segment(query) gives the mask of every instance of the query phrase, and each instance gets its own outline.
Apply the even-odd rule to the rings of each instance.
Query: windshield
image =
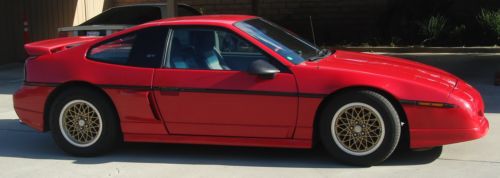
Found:
[[[258,18],[235,23],[235,26],[257,39],[264,44],[279,54],[283,57],[295,64],[298,64],[310,58],[317,56],[320,50],[314,45],[301,38],[282,28],[272,23],[262,19]]]

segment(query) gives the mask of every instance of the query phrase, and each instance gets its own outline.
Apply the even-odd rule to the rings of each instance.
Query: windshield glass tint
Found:
[[[309,58],[316,56],[318,52],[318,48],[314,45],[301,38],[282,28],[274,24],[269,22],[262,19],[252,19],[250,20],[244,21],[236,23],[235,26],[239,28],[255,38],[288,60],[295,64],[298,64]]]

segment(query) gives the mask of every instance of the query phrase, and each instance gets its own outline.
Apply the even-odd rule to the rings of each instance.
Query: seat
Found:
[[[195,48],[196,54],[196,58],[197,62],[207,69],[214,70],[230,70],[230,69],[225,62],[224,59],[220,53],[215,47],[215,32],[211,31],[191,31],[190,37]]]
[[[170,65],[172,68],[185,69],[200,69],[201,67],[196,63],[194,54],[194,50],[191,48],[186,47],[182,45],[178,39],[174,37],[172,41],[171,55],[170,60]]]

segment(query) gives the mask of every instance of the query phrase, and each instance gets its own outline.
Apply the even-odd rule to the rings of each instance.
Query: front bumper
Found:
[[[447,103],[451,103],[455,106],[451,108],[442,108],[414,106],[403,106],[409,122],[410,132],[410,148],[421,148],[432,147],[478,139],[486,135],[489,129],[489,123],[487,119],[484,115],[484,104],[480,93],[474,88],[463,81],[459,80],[455,89],[451,92]]]
[[[411,137],[410,146],[412,148],[426,148],[467,141],[478,139],[486,135],[489,129],[489,123],[487,119],[483,118],[479,124],[479,127],[472,128],[458,129],[410,129],[410,139]]]

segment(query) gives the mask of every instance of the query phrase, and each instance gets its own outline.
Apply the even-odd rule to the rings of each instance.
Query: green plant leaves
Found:
[[[437,39],[443,33],[448,20],[447,19],[446,17],[439,15],[435,15],[437,16],[432,16],[427,20],[420,24],[420,29],[423,35],[425,35],[426,39],[421,43],[424,43],[428,41]]]
[[[477,16],[478,22],[486,28],[490,30],[496,35],[497,39],[500,39],[500,9],[495,11],[496,10],[490,10],[482,9],[480,14]]]

